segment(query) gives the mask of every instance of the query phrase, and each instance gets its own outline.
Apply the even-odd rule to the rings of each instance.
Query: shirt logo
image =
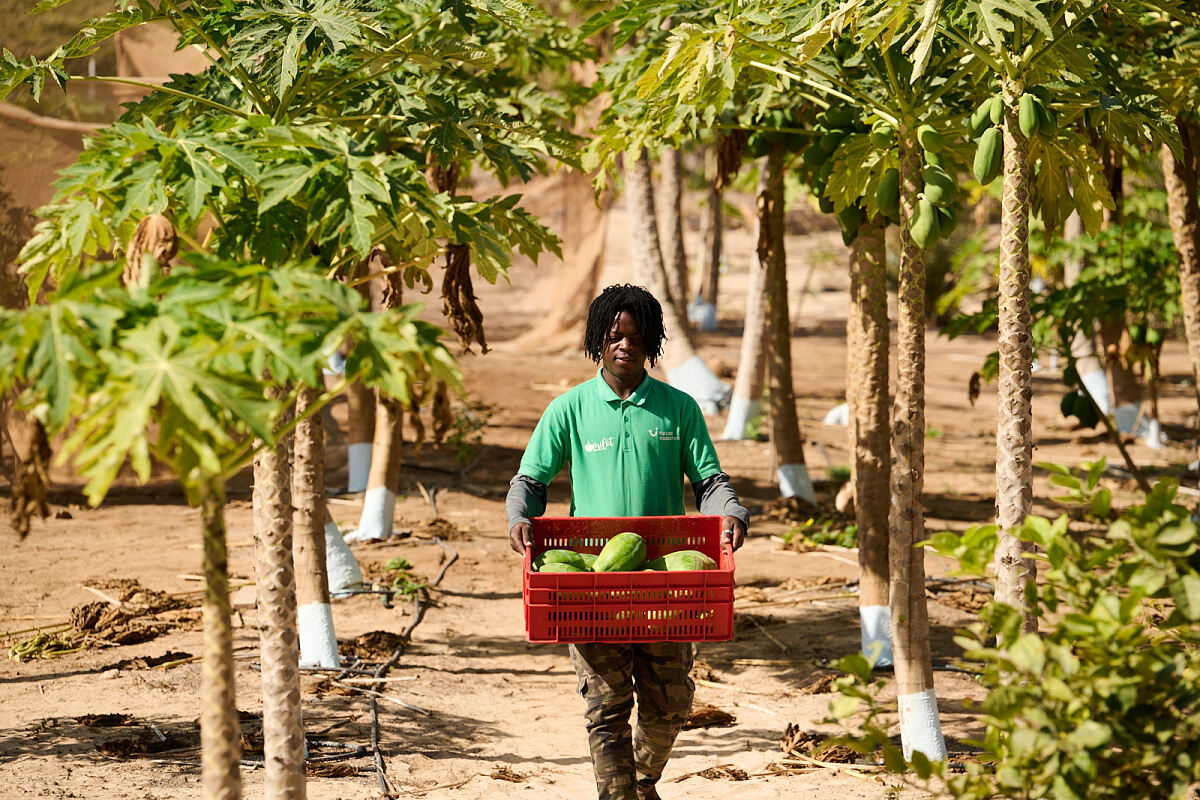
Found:
[[[589,453],[594,452],[603,451],[613,447],[615,441],[615,437],[605,437],[596,442],[586,442],[584,445],[584,450]]]
[[[661,430],[657,429],[649,429],[648,431],[650,438],[656,438],[660,441],[679,441],[679,436],[677,432],[665,430]]]

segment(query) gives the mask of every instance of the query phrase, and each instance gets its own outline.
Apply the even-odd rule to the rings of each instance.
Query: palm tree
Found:
[[[879,217],[863,221],[850,251],[850,311],[848,321],[848,398],[851,408],[850,438],[853,457],[853,478],[860,567],[859,602],[863,652],[879,667],[893,664],[889,597],[888,546],[889,536],[890,426],[888,421],[890,328],[888,323],[885,222]]]

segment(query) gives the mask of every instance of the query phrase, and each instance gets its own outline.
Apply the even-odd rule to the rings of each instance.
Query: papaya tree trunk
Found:
[[[1200,408],[1200,210],[1197,197],[1197,172],[1200,165],[1200,127],[1176,118],[1182,146],[1181,155],[1178,159],[1166,144],[1162,149],[1162,163],[1167,195],[1168,216],[1175,244],[1180,257],[1181,300],[1184,324],[1193,377],[1193,387]]]
[[[402,442],[402,408],[400,402],[375,392],[375,434],[370,471],[358,528],[345,538],[355,541],[388,539],[393,533],[395,503],[399,485]],[[388,273],[370,281],[370,308],[377,311],[398,308],[401,303],[402,284],[395,273]],[[378,257],[390,261],[384,253]]]
[[[261,673],[263,691],[263,723],[266,796],[275,800],[303,800],[305,793],[304,741],[301,713],[298,660],[297,611],[292,549],[293,525],[287,441],[282,439],[273,447],[263,447],[255,457],[253,499],[256,550],[257,604],[260,616]],[[268,384],[267,397],[277,400],[283,392],[278,387]]]
[[[900,156],[901,229],[898,298],[898,369],[893,424],[889,556],[893,644],[902,744],[906,756],[917,750],[932,760],[946,759],[933,683],[928,614],[924,586],[924,552],[914,545],[924,539],[922,497],[924,464],[925,336],[925,270],[923,250],[913,240],[910,229],[921,184],[922,155],[913,130],[903,124],[899,132]]]
[[[664,323],[669,339],[663,343],[661,363],[669,383],[692,396],[706,414],[715,413],[727,400],[730,388],[715,377],[694,349],[685,317],[680,317],[671,303],[663,300],[669,295],[656,215],[650,163],[646,151],[628,153],[625,160],[627,208],[630,220],[635,279],[660,301],[663,309]]]
[[[765,373],[764,343],[767,301],[767,261],[757,255],[771,250],[763,240],[764,230],[759,219],[758,241],[760,245],[750,265],[744,322],[737,374],[722,440],[741,440],[754,437],[756,432],[747,433],[748,425],[760,416]],[[767,189],[767,171],[764,164],[759,176],[758,196],[764,196]]]
[[[239,770],[240,750],[240,731],[236,706],[234,665],[232,655],[232,618],[229,594],[228,563],[224,513],[225,495],[223,483],[213,479],[201,502],[205,592],[202,610],[203,624],[203,647],[201,667],[201,781],[205,800],[241,800],[241,783]]]
[[[719,185],[717,148],[714,146],[706,151],[705,163],[706,176],[708,183],[705,215],[705,261],[701,279],[700,296],[702,304],[711,318],[712,325],[704,325],[702,320],[701,329],[711,329],[715,327],[717,302],[719,293],[720,270],[723,252],[723,193]]]
[[[1143,393],[1139,379],[1125,357],[1129,342],[1126,332],[1128,323],[1123,313],[1115,316],[1101,320],[1098,327],[1110,384],[1110,405],[1118,430],[1122,432],[1136,434],[1135,426]],[[1106,140],[1096,137],[1093,141],[1100,155],[1107,184],[1114,201],[1114,209],[1103,209],[1103,228],[1109,229],[1123,224],[1123,158],[1119,150]]]
[[[1110,408],[1110,403],[1107,374],[1096,349],[1096,338],[1093,324],[1089,329],[1076,331],[1072,340],[1069,344],[1070,353],[1081,380],[1099,407],[1102,413],[1107,414]],[[1064,263],[1064,284],[1069,287],[1075,284],[1085,265],[1083,256],[1070,256]],[[1072,213],[1064,223],[1063,238],[1066,242],[1076,241],[1083,233],[1082,221],[1077,213]]]
[[[1001,245],[999,273],[999,374],[998,381],[999,399],[996,466],[998,543],[994,559],[996,600],[1022,610],[1025,606],[1024,592],[1027,581],[1036,578],[1030,543],[1020,541],[1016,535],[1032,505],[1032,318],[1030,306],[1030,269],[1028,247],[1030,192],[1029,142],[1018,127],[1017,100],[1024,87],[1010,82],[1004,86],[1005,99]],[[1036,626],[1036,619],[1026,616],[1026,626]]]
[[[660,158],[661,181],[664,191],[663,204],[663,228],[667,240],[664,250],[668,295],[678,317],[686,323],[687,319],[688,286],[688,267],[684,237],[683,214],[683,175],[681,152],[675,148],[666,148]]]
[[[319,396],[313,387],[302,387],[296,399],[296,413],[299,420],[295,432],[295,449],[292,490],[295,504],[293,523],[293,549],[296,573],[296,597],[299,634],[299,660],[304,666],[340,667],[330,601],[328,575],[326,565],[326,522],[327,514],[325,497],[323,420],[320,413],[307,414]]]
[[[372,458],[372,447],[375,424],[374,413],[375,409],[373,393],[363,385],[361,381],[357,380],[346,386],[345,393],[348,407],[347,458],[348,466],[347,491],[354,493],[365,491]]]
[[[893,664],[889,599],[888,530],[890,463],[890,425],[888,420],[890,335],[887,304],[886,246],[883,220],[879,217],[862,222],[850,253],[851,303],[848,325],[848,401],[851,407],[851,445],[860,573],[859,602],[863,652],[879,667]]]
[[[765,161],[766,180],[758,196],[759,235],[757,253],[759,260],[766,264],[766,310],[767,322],[766,361],[769,386],[769,410],[771,421],[771,436],[778,466],[777,477],[782,497],[796,497],[815,506],[816,499],[804,460],[803,443],[797,415],[792,369],[791,346],[791,323],[788,298],[786,254],[784,244],[784,164],[786,152],[782,143],[773,145]]]

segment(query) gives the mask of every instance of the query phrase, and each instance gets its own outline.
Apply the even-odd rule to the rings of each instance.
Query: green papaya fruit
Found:
[[[909,232],[914,242],[924,250],[933,244],[939,236],[939,222],[936,210],[926,197],[921,196],[918,200],[913,218],[910,222]]]
[[[1064,384],[1071,387],[1074,387],[1078,385],[1080,380],[1080,376],[1075,365],[1070,364],[1063,369],[1062,378]]]
[[[673,571],[688,571],[717,569],[718,565],[716,561],[702,552],[694,550],[686,550],[672,552],[646,562],[646,568],[662,571],[666,570]]]
[[[1051,99],[1050,91],[1046,86],[1035,86],[1028,90],[1031,93],[1045,104],[1049,103]]]
[[[957,187],[952,177],[939,166],[927,166],[921,171],[925,186],[925,195],[934,206],[946,206],[955,199],[957,192]]]
[[[923,151],[923,159],[925,164],[930,166],[941,167],[943,162],[942,156],[940,153],[936,153],[929,151]]]
[[[1099,422],[1099,416],[1094,406],[1087,398],[1080,396],[1080,401],[1076,406],[1076,415],[1080,422],[1080,426],[1086,428],[1094,428]]]
[[[975,111],[971,114],[968,124],[968,132],[972,138],[978,138],[990,124],[990,117],[991,97],[979,105]]]
[[[949,238],[953,233],[957,226],[957,216],[953,208],[937,208],[939,228],[939,236],[942,238]]]
[[[1038,100],[1034,95],[1026,93],[1021,95],[1018,101],[1018,126],[1022,134],[1027,138],[1031,138],[1037,133],[1040,121],[1037,111]]]
[[[941,134],[931,125],[926,124],[918,127],[916,134],[918,142],[924,150],[935,153],[940,153],[943,147],[943,139]]]
[[[872,129],[870,139],[872,144],[876,147],[882,149],[888,149],[892,147],[895,141],[895,128],[891,125],[885,122],[879,122]]]
[[[1069,417],[1075,415],[1075,400],[1078,396],[1076,392],[1069,392],[1064,393],[1060,401],[1060,411],[1063,417]]]
[[[846,207],[836,214],[844,243],[848,246],[853,242],[857,235],[860,226],[864,218],[864,214],[861,208],[857,205],[852,205]]]
[[[538,555],[532,562],[534,569],[539,570],[547,563],[560,563],[569,564],[586,571],[589,567],[582,555],[574,551],[565,549],[550,549]]]
[[[899,206],[899,173],[897,168],[888,168],[881,177],[876,191],[875,198],[877,207],[881,213],[890,218],[898,214]]]
[[[996,95],[988,100],[989,118],[993,125],[999,125],[1003,119],[1004,107],[1003,99],[1001,95]]]
[[[646,547],[643,538],[638,534],[631,532],[623,532],[615,535],[605,544],[592,567],[592,571],[599,572],[632,571],[640,568],[645,560]]]
[[[828,154],[822,151],[817,143],[814,142],[805,149],[801,160],[804,165],[811,168],[818,168],[827,158]]]
[[[854,108],[845,105],[831,107],[817,118],[830,129],[833,130],[847,127],[854,120]]]
[[[1054,112],[1043,104],[1038,106],[1039,120],[1039,126],[1038,133],[1042,136],[1048,138],[1053,137],[1057,130],[1057,124]]]
[[[755,131],[749,133],[746,141],[745,150],[746,154],[751,158],[757,159],[766,155],[770,147],[769,143],[765,141],[765,139],[761,132]]]
[[[1129,333],[1131,342],[1134,344],[1142,344],[1146,342],[1146,325],[1139,323],[1133,323],[1128,326]]]
[[[979,140],[974,160],[973,171],[975,178],[983,185],[988,185],[999,175],[1003,164],[1003,146],[1000,128],[992,127],[983,133]]]
[[[558,562],[549,562],[542,565],[537,571],[544,573],[560,572],[579,573],[584,573],[589,571],[573,564]]]
[[[822,194],[818,198],[818,204],[819,210],[823,213],[828,214],[834,212],[834,205],[832,201]]]
[[[828,154],[833,153],[845,138],[846,134],[842,132],[829,132],[821,135],[819,141],[819,146],[821,150]]]

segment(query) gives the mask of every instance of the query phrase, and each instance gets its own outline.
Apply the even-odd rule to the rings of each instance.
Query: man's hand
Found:
[[[509,534],[511,548],[519,554],[524,555],[526,549],[532,546],[531,524],[526,522],[518,522],[513,525]]]
[[[722,542],[729,542],[734,550],[739,549],[743,544],[746,533],[746,529],[742,522],[738,518],[731,516],[724,516],[722,520],[722,532],[721,536]]]

